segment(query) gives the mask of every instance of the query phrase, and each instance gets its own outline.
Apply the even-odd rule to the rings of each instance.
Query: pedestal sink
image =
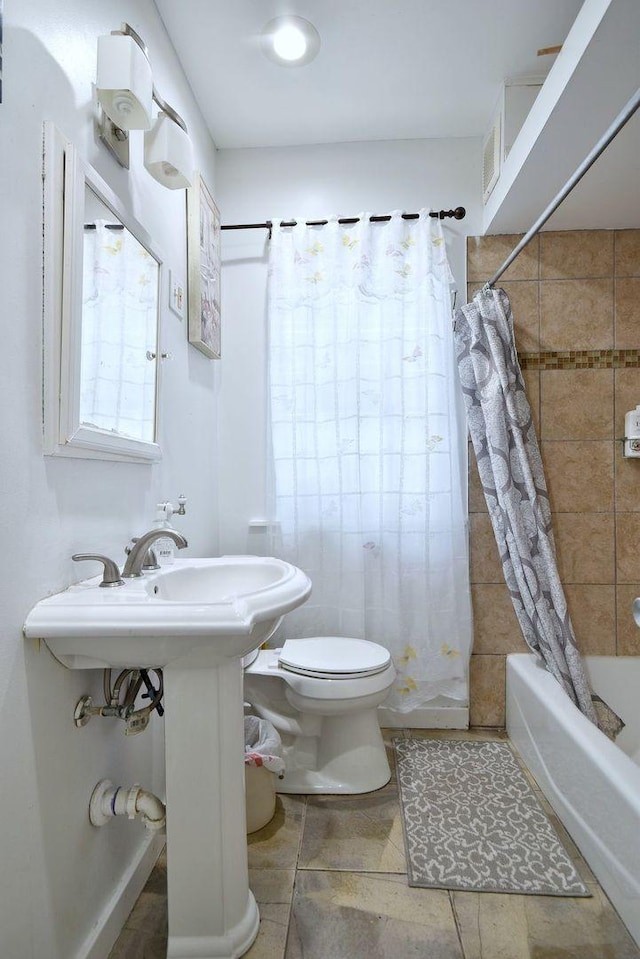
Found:
[[[169,959],[236,959],[247,951],[257,934],[260,915],[248,885],[244,800],[242,657],[264,643],[285,613],[304,603],[312,588],[307,576],[295,567],[274,558],[240,556],[215,559],[176,560],[174,565],[111,589],[99,589],[99,576],[39,602],[28,615],[24,629],[26,637],[43,639],[56,657],[67,668],[162,667],[164,673],[168,867]]]

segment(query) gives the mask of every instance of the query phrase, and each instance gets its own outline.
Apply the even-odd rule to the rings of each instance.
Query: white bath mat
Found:
[[[590,895],[519,766],[508,744],[496,742],[409,739],[394,739],[410,886],[486,892],[586,897]]]

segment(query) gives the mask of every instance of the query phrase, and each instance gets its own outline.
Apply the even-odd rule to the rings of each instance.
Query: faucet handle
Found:
[[[102,582],[98,585],[101,587],[111,587],[124,585],[124,581],[120,576],[120,571],[116,563],[108,557],[98,554],[81,553],[83,554],[72,554],[72,560],[78,562],[78,561],[91,560],[103,563],[103,577]]]

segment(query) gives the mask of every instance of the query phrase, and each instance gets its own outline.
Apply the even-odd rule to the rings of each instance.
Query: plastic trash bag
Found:
[[[282,755],[282,744],[279,734],[273,725],[267,721],[250,715],[244,717],[245,757],[245,765],[256,766],[262,766],[281,777],[285,769],[285,764]]]

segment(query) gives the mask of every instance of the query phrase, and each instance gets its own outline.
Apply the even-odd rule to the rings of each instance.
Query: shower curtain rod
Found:
[[[490,280],[483,287],[483,291],[488,291],[506,271],[510,265],[536,234],[569,194],[640,106],[640,89],[638,89],[625,106],[598,142],[518,244]]]
[[[104,224],[106,229],[115,230],[124,230],[124,224]],[[84,230],[96,230],[97,228],[95,223],[84,223]]]
[[[271,238],[273,222],[269,220],[259,223],[222,225],[220,230],[267,229]],[[460,206],[454,209],[429,212],[429,217],[442,219],[447,218],[463,219],[466,214],[466,209]],[[370,217],[370,222],[381,222],[390,220],[392,215],[374,215]],[[341,224],[351,224],[359,222],[360,217],[350,217],[348,218],[339,218],[337,222]],[[318,226],[325,225],[329,222],[327,219],[306,221],[306,226]],[[403,213],[401,218],[409,220],[419,218],[420,213]],[[279,225],[283,227],[293,227],[297,225],[296,219],[289,221],[281,221]]]

